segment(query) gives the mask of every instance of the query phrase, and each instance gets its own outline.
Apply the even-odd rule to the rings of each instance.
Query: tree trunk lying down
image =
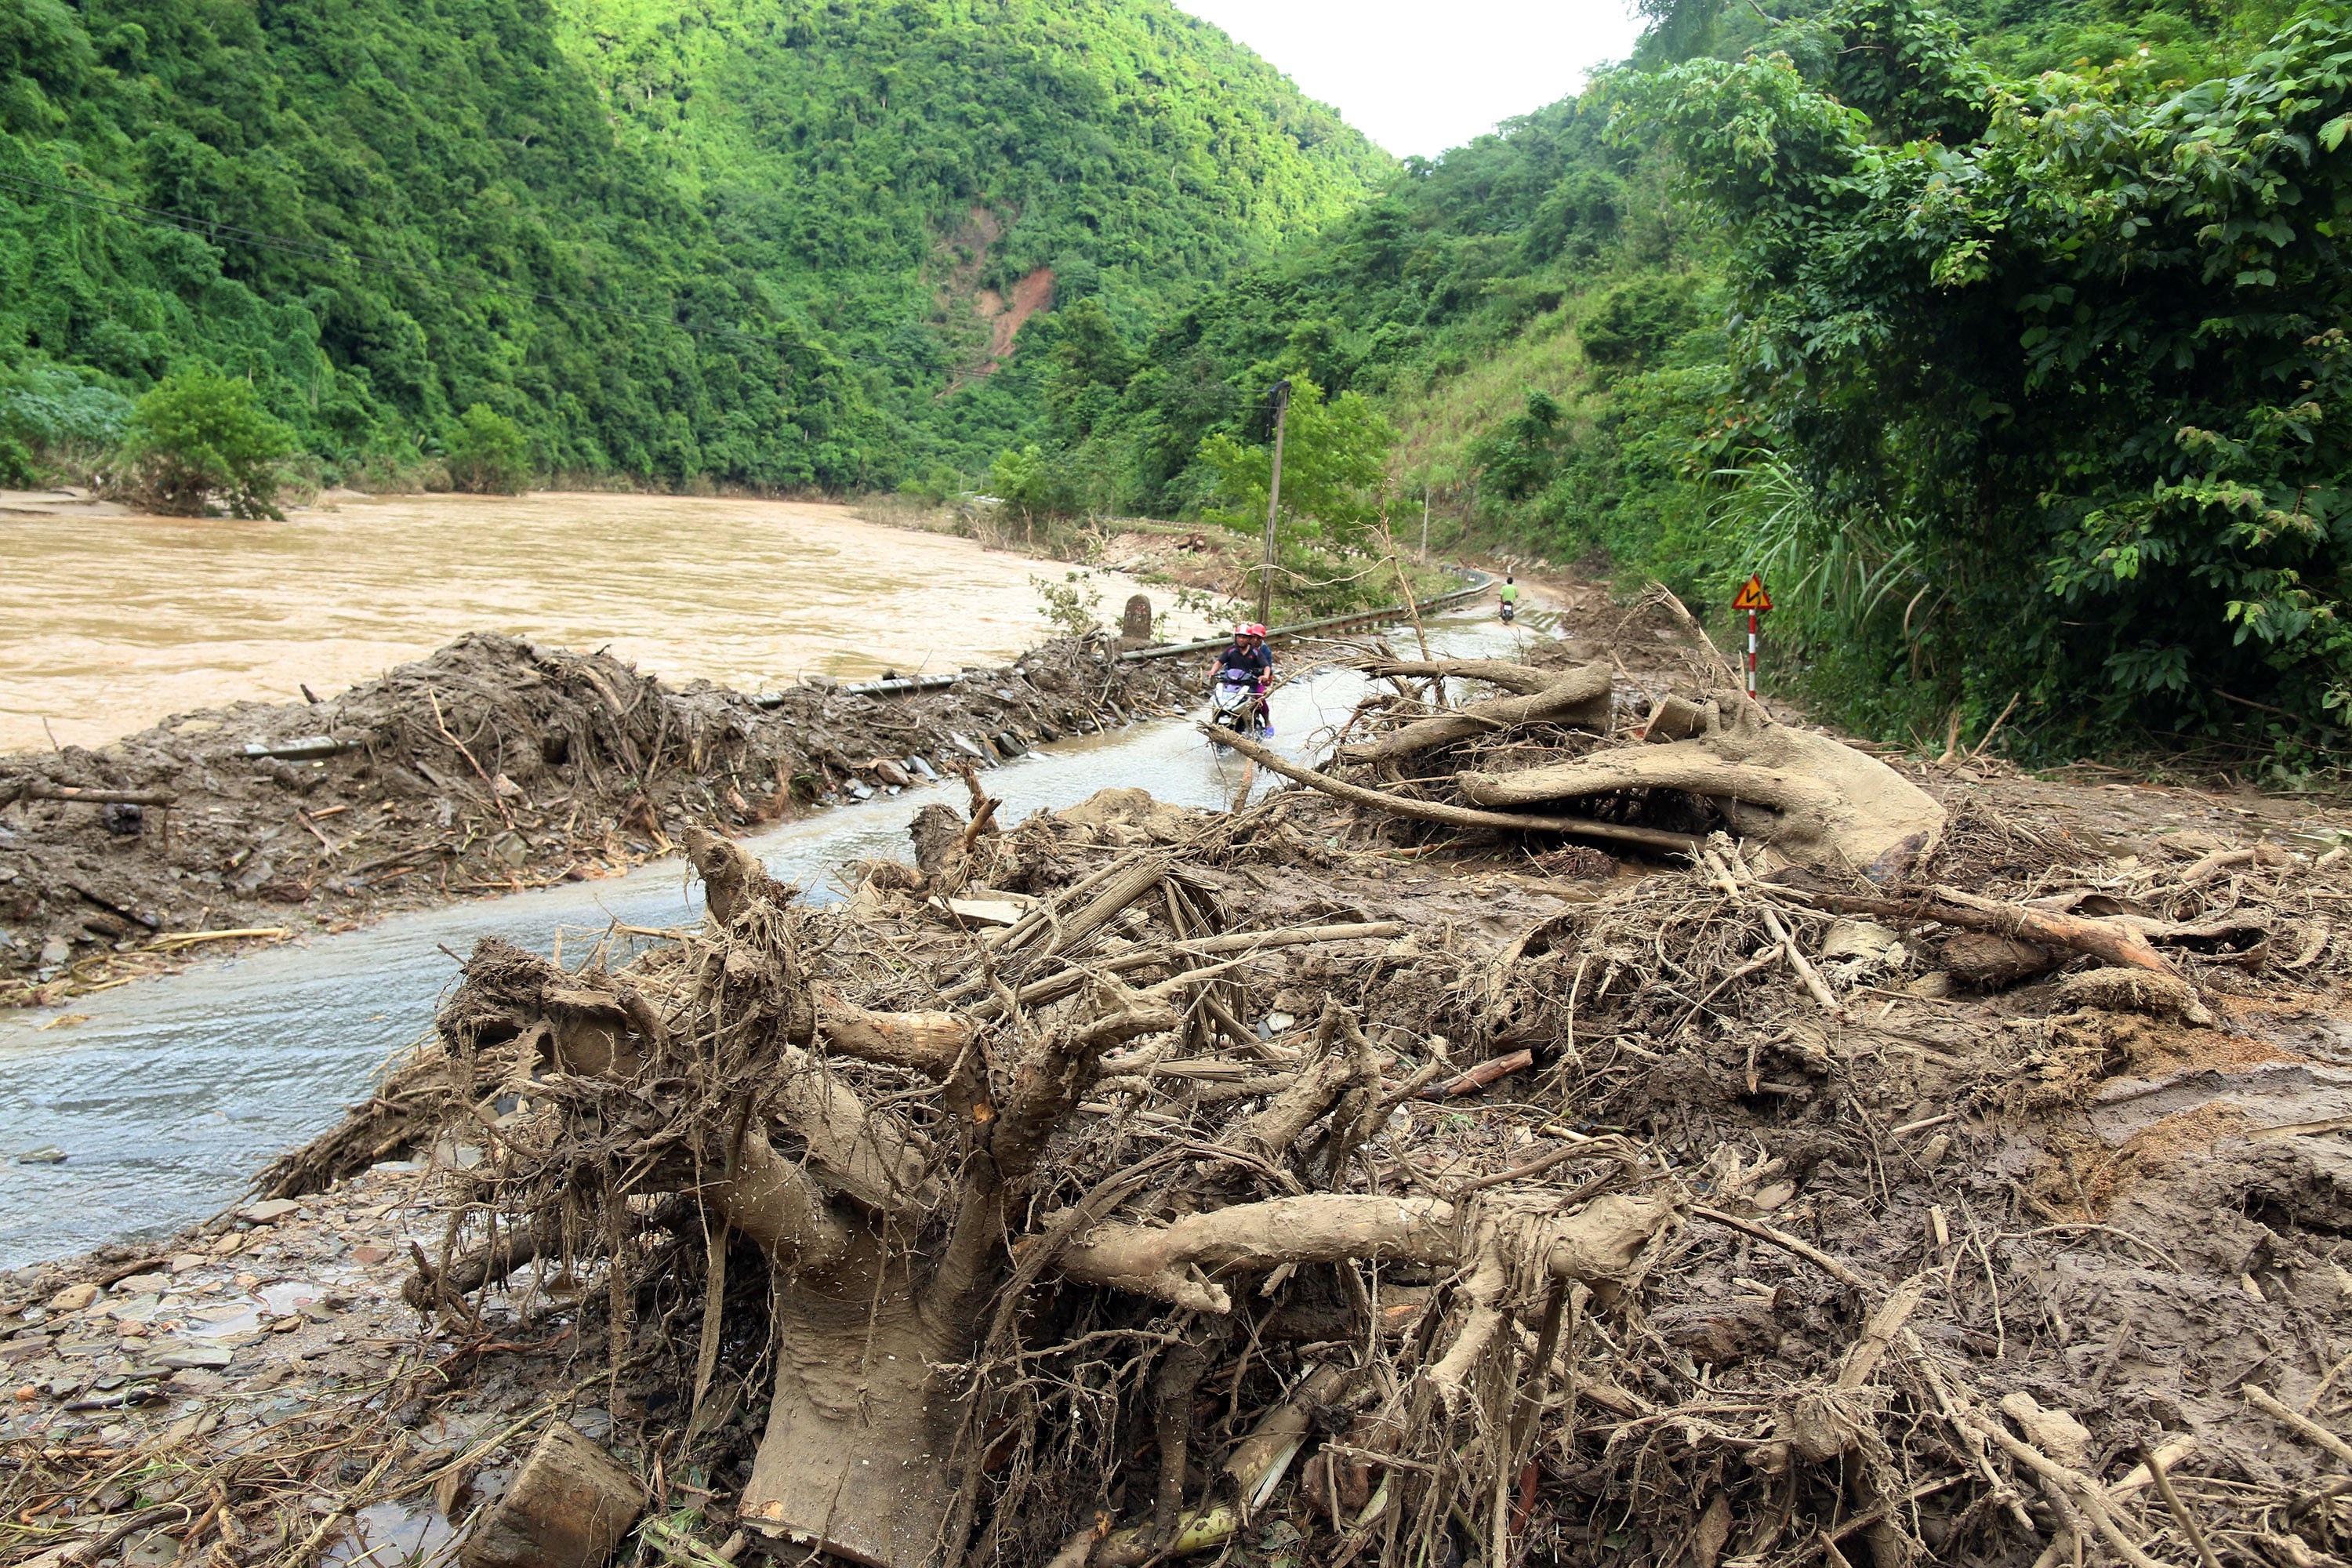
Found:
[[[1454,1265],[1465,1258],[1461,1215],[1454,1205],[1428,1196],[1385,1197],[1316,1194],[1225,1208],[1187,1217],[1167,1226],[1099,1226],[1087,1231],[1058,1258],[1055,1268],[1064,1278],[1156,1297],[1175,1305],[1219,1314],[1232,1310],[1231,1294],[1210,1276],[1264,1273],[1282,1265],[1375,1258]],[[1559,1277],[1591,1283],[1623,1274],[1670,1214],[1662,1198],[1619,1195],[1598,1198],[1552,1241],[1547,1266]]]
[[[1841,893],[1798,890],[1793,893],[1826,910],[1910,923],[1931,921],[1951,928],[2065,949],[2095,956],[2110,964],[2138,969],[2171,979],[2179,978],[2178,970],[2138,929],[2119,920],[2094,918],[2021,905],[2000,903],[1950,888],[1937,887],[1911,899],[1870,898]]]
[[[1436,659],[1433,660],[1376,660],[1357,666],[1365,673],[1375,678],[1436,679],[1459,679],[1478,680],[1523,696],[1544,691],[1560,680],[1564,671],[1496,659]]]
[[[1612,712],[1612,673],[1607,666],[1594,665],[1554,674],[1549,685],[1530,693],[1488,700],[1404,725],[1376,737],[1340,748],[1339,761],[1361,764],[1394,760],[1449,744],[1538,722],[1606,729]]]
[[[1061,1002],[995,1022],[866,1011],[811,986],[797,943],[800,917],[737,846],[697,834],[688,851],[709,884],[709,929],[625,978],[562,972],[500,942],[483,943],[442,1018],[453,1064],[480,1089],[493,1076],[534,1103],[491,1131],[490,1204],[541,1219],[507,1255],[443,1274],[439,1289],[478,1285],[544,1244],[603,1180],[602,1202],[617,1226],[629,1199],[665,1190],[757,1246],[770,1260],[776,1368],[769,1419],[739,1511],[746,1526],[879,1568],[922,1568],[972,1527],[983,1456],[996,1439],[982,1415],[986,1367],[1016,1348],[1034,1287],[1161,1301],[1217,1320],[1274,1270],[1381,1258],[1583,1287],[1603,1298],[1632,1279],[1680,1212],[1679,1188],[1612,1193],[1562,1211],[1559,1194],[1486,1190],[1460,1199],[1311,1189],[1258,1202],[1232,1202],[1230,1184],[1190,1176],[1171,1222],[1167,1182],[1185,1167],[1163,1155],[1099,1182],[1084,1204],[1039,1213],[1033,1194],[1055,1190],[1047,1153],[1095,1080],[1104,1052],[1181,1028],[1185,973],[1141,993],[1098,971]],[[1224,1127],[1219,1147],[1246,1169],[1275,1171],[1295,1189],[1357,1167],[1348,1155],[1382,1123],[1379,1058],[1336,1002],[1288,1086]],[[898,1094],[869,1101],[827,1058],[843,1044],[864,1058],[915,1066],[941,1083],[929,1137],[918,1138]],[[1488,1301],[1430,1369],[1454,1400],[1465,1369],[1508,1345]],[[944,1058],[975,1056],[996,1052],[990,1072],[959,1071]]]
[[[1945,812],[1932,798],[1882,763],[1832,739],[1773,721],[1743,696],[1738,696],[1728,717],[1711,704],[1705,732],[1682,741],[1620,746],[1574,762],[1506,773],[1465,773],[1459,779],[1464,796],[1482,806],[1517,809],[1628,790],[1672,789],[1708,797],[1722,805],[1737,832],[1769,845],[1790,861],[1822,871],[1883,881],[1899,878],[1945,825]]]
[[[1244,736],[1220,730],[1212,732],[1215,740],[1270,771],[1336,798],[1409,819],[1460,827],[1553,833],[1684,853],[1695,851],[1704,841],[1699,836],[1597,819],[1549,814],[1497,812],[1454,805],[1444,802],[1412,799],[1333,778],[1291,763],[1271,748]]]
[[[944,1079],[973,1040],[971,1026],[953,1014],[941,1011],[877,1013],[852,1005],[829,987],[819,985],[814,990],[819,1031],[831,1051],[862,1059],[908,1068],[935,1079]]]

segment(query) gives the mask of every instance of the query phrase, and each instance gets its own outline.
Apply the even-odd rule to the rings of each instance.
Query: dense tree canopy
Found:
[[[987,300],[1049,266],[1051,298],[1098,297],[1129,316],[1344,210],[1387,161],[1251,55],[1160,0],[947,0],[623,4],[623,0],[21,0],[0,19],[0,363],[51,367],[71,384],[131,397],[177,368],[202,363],[247,379],[331,474],[388,477],[436,461],[462,411],[479,403],[522,429],[538,471],[840,489],[888,483],[941,456],[972,471],[1035,416],[1034,379],[1016,353],[1011,374],[992,378]],[[44,451],[40,431],[19,424],[7,433],[19,449]]]
[[[1900,669],[1992,709],[2020,689],[2042,704],[2182,731],[2255,702],[2317,720],[2352,699],[2352,634],[2338,622],[2352,549],[2344,488],[2352,427],[2344,329],[2352,291],[2339,230],[2352,216],[2352,35],[2334,17],[2296,21],[2234,75],[2189,85],[2155,80],[2143,59],[2007,80],[1969,55],[1950,20],[1906,0],[1855,0],[1741,61],[1695,61],[1631,86],[1635,124],[1664,129],[1699,192],[1734,224],[1742,393],[1759,421],[1751,435],[1793,464],[1826,514],[1897,542],[1918,601],[1899,626]]]

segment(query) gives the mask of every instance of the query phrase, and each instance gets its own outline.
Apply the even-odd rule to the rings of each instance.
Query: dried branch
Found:
[[[1391,761],[1467,740],[1539,723],[1604,727],[1609,719],[1612,677],[1607,666],[1595,665],[1570,671],[1534,693],[1493,699],[1410,723],[1374,737],[1341,747],[1338,760],[1355,765]]]
[[[1410,799],[1337,780],[1292,764],[1274,751],[1248,738],[1222,731],[1217,738],[1258,764],[1336,798],[1405,818],[1460,827],[1544,832],[1639,845],[1656,849],[1687,852],[1704,841],[1696,836],[1579,817],[1527,815],[1475,809]]]

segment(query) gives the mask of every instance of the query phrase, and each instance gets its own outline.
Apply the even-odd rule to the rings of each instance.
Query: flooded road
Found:
[[[606,882],[568,883],[498,900],[391,918],[362,931],[268,950],[76,1002],[89,1021],[42,1031],[51,1014],[0,1015],[0,1161],[47,1144],[67,1152],[63,1164],[0,1164],[0,1268],[68,1254],[113,1239],[165,1235],[230,1203],[261,1163],[332,1123],[393,1050],[423,1034],[457,968],[449,955],[492,933],[546,952],[560,929],[575,956],[614,921],[656,929],[698,918],[698,894],[675,859]],[[1244,776],[1240,761],[1212,750],[1189,722],[1166,720],[1044,749],[987,774],[989,790],[1004,800],[1003,821],[1075,803],[1105,787],[1141,785],[1161,799],[1202,807],[1229,805]],[[836,868],[862,857],[908,858],[905,824],[934,793],[921,788],[792,823],[747,840],[777,876],[811,887],[821,900]],[[1364,689],[1352,671],[1325,670],[1287,685],[1276,694],[1276,745],[1294,756],[1313,754]],[[1490,622],[1465,621],[1432,637],[1441,653],[1507,658],[1520,639]]]
[[[518,497],[333,495],[282,522],[160,518],[15,496],[0,508],[0,549],[20,590],[0,604],[0,750],[102,744],[177,712],[243,700],[300,700],[304,683],[323,698],[473,630],[496,630],[586,650],[603,647],[672,681],[701,677],[750,691],[786,684],[805,672],[848,677],[938,671],[1013,658],[1045,634],[1032,575],[1060,581],[1067,568],[952,538],[866,522],[841,506],[822,503],[553,491]],[[1113,573],[1092,575],[1110,621],[1138,584]],[[1173,618],[1171,637],[1206,636],[1197,621]],[[1171,594],[1144,588],[1165,611]]]

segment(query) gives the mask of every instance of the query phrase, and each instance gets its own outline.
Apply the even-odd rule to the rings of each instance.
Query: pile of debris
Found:
[[[846,693],[823,679],[759,696],[697,681],[677,689],[605,654],[582,655],[480,633],[317,704],[244,704],[175,717],[111,746],[0,757],[0,1002],[47,1003],[167,964],[194,947],[333,928],[392,909],[609,874],[667,852],[688,823],[736,831],[810,807],[897,793],[912,783],[994,763],[1041,742],[1167,713],[1190,689],[1181,659],[1121,663],[1103,640],[1051,642],[1004,670],[972,671],[948,688],[888,694]]]
[[[1777,721],[1738,691],[1735,677],[1684,612],[1683,618],[1704,653],[1690,664],[1722,697],[1661,692],[1639,718],[1617,699],[1616,659],[1574,663],[1567,641],[1538,645],[1528,660],[1398,658],[1383,644],[1357,665],[1391,686],[1358,705],[1329,763],[1315,770],[1290,764],[1245,737],[1234,744],[1255,763],[1353,805],[1383,813],[1402,824],[1515,834],[1543,833],[1685,854],[1717,828],[1762,848],[1770,861],[1879,883],[1901,878],[1944,825],[1945,813],[1930,795],[1874,758],[1827,733]],[[1399,842],[1431,841],[1427,829],[1390,836]],[[1597,811],[1570,816],[1559,805],[1598,802]]]
[[[287,1562],[404,1507],[474,1563],[637,1562],[1139,1566],[1199,1553],[1297,1564],[1969,1564],[2332,1563],[2352,1524],[2352,1034],[2346,853],[2234,833],[2229,805],[2157,792],[2133,849],[2000,810],[2000,789],[1893,767],[1721,699],[1681,745],[1554,692],[1563,664],[1549,651],[1521,666],[1395,670],[1323,783],[1218,816],[1120,792],[1001,831],[942,807],[916,824],[917,862],[871,864],[856,899],[811,910],[726,837],[683,830],[709,910],[698,931],[557,964],[495,941],[476,949],[430,1039],[347,1122],[265,1173],[282,1201],[350,1205],[389,1155],[432,1161],[438,1208],[398,1237],[418,1330],[396,1372],[270,1424],[236,1401],[205,1448],[123,1422],[103,1445],[31,1390],[0,1475],[0,1537],[89,1564],[176,1507],[176,1550]],[[1540,800],[1595,801],[1573,826],[1434,818],[1413,806],[1503,815],[1489,783],[1541,773]],[[1476,679],[1544,707],[1507,720],[1438,680]],[[1395,742],[1468,712],[1477,722],[1427,748]],[[18,1303],[15,1343],[50,1330]],[[467,1441],[425,1440],[463,1414]]]

